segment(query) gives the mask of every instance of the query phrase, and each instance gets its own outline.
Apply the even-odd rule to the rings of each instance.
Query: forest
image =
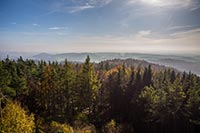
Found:
[[[16,61],[8,58],[0,61],[0,132],[3,133],[97,133],[141,133],[145,132],[160,133],[200,133],[200,77],[192,73],[180,72],[172,68],[164,67],[149,64],[144,66],[144,60],[139,63],[135,60],[121,61],[119,59],[117,64],[112,60],[105,61],[98,63],[92,63],[87,55],[85,62],[81,63],[70,62],[66,60],[64,62],[48,61],[36,61],[19,57]]]

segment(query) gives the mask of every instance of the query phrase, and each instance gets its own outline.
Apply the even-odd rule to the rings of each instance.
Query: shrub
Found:
[[[2,113],[2,116],[0,120],[0,132],[3,133],[33,133],[35,130],[34,116],[31,114],[30,116],[26,114],[26,112],[19,104],[12,102],[9,101],[3,109],[1,113]]]

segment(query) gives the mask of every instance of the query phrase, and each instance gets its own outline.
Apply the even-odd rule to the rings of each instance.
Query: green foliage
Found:
[[[4,95],[6,95],[10,97],[16,97],[16,91],[14,89],[9,87],[10,86],[6,86],[2,88],[1,91]]]
[[[37,132],[104,132],[173,132],[190,132],[198,130],[200,123],[200,77],[191,73],[179,73],[172,69],[162,69],[159,71],[152,69],[151,65],[145,67],[137,63],[135,70],[134,66],[121,61],[121,64],[116,64],[111,61],[105,61],[99,64],[91,63],[88,55],[84,63],[71,63],[66,60],[64,63],[39,61],[37,63],[32,60],[24,60],[20,58],[16,61],[8,59],[0,61],[0,94],[5,98],[20,103],[23,108],[28,108],[30,112],[35,114],[36,118],[36,126],[34,126],[34,119],[33,115],[28,116],[24,110],[16,102],[9,102],[6,104],[5,99],[0,98],[1,120],[1,132],[34,132],[35,127]],[[68,125],[73,125],[73,128]]]
[[[167,93],[162,90],[157,90],[152,87],[148,87],[146,86],[139,96],[141,101],[143,101],[144,107],[146,112],[150,114],[145,117],[148,117],[144,120],[149,121],[157,121],[157,120],[161,121],[163,118],[165,114],[166,109],[165,111],[164,107],[165,108],[166,99]]]
[[[81,71],[79,76],[78,77],[79,82],[79,86],[78,86],[80,90],[79,94],[79,103],[81,100],[80,106],[78,108],[82,111],[88,115],[88,117],[91,117],[92,111],[95,107],[96,106],[97,96],[98,91],[101,86],[94,68],[93,64],[90,63],[90,59],[88,55],[86,59],[86,60],[82,67],[80,71]]]
[[[192,88],[188,89],[187,99],[188,98],[187,102],[185,106],[187,111],[187,116],[189,116],[190,121],[195,124],[200,125],[200,83],[199,85],[200,81],[200,78],[194,77],[193,82],[191,87]]]

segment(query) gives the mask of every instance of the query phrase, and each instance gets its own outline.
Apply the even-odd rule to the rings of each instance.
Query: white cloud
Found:
[[[44,15],[46,15],[51,14],[56,12],[69,13],[74,13],[86,10],[88,9],[99,8],[103,7],[107,5],[113,1],[114,0],[71,0],[67,1],[63,0],[59,0],[61,1],[58,1],[50,3],[51,6],[49,7],[50,9],[50,11]]]
[[[173,36],[180,37],[189,36],[187,37],[192,36],[200,35],[200,28],[196,28],[198,29],[194,29],[186,31],[178,32],[171,34]]]
[[[107,5],[113,1],[114,0],[88,0],[88,4],[95,5],[97,7],[102,7]]]
[[[78,0],[74,0],[74,1],[77,5],[73,7],[69,7],[71,10],[68,12],[73,13],[78,12],[89,9],[96,8],[104,7],[105,6],[112,2],[112,0],[86,0],[82,1]]]
[[[82,6],[72,7],[72,9],[68,12],[73,13],[83,11],[83,10],[95,8],[94,6],[89,5],[86,5]]]
[[[60,27],[54,26],[56,27],[50,27],[47,29],[52,30],[63,30],[68,28],[66,27]]]
[[[160,7],[170,7],[183,8],[187,8],[191,10],[195,10],[199,8],[200,8],[199,3],[197,0],[129,0],[129,4],[133,4],[138,3],[151,6]]]
[[[136,34],[131,36],[84,36],[75,37],[67,41],[68,46],[68,50],[69,49],[80,52],[131,52],[162,53],[191,53],[196,52],[196,53],[200,52],[200,48],[199,44],[200,40],[200,29],[196,29],[194,30],[190,30],[186,32],[180,32],[175,34],[171,34],[171,38],[163,36],[162,38],[151,37],[152,35],[155,36],[154,33],[149,30],[144,31],[140,31]]]
[[[166,29],[169,30],[178,30],[182,29],[191,28],[195,26],[193,25],[178,25],[176,26],[172,26]]]
[[[151,31],[149,30],[143,30],[145,31],[140,31],[137,33],[137,37],[143,37],[147,36],[151,34]]]
[[[35,23],[31,24],[34,26],[39,26],[39,24]]]
[[[200,40],[200,29],[194,29],[183,32],[179,32],[175,34],[171,34],[172,38],[164,37],[160,38],[150,37],[156,33],[149,30],[140,31],[134,35],[128,36],[106,35],[102,36],[86,35],[72,35],[65,33],[59,32],[39,33],[23,33],[31,36],[29,37],[33,37],[33,35],[42,35],[45,37],[39,38],[36,36],[34,40],[30,42],[29,40],[21,42],[24,46],[26,46],[28,41],[32,47],[27,47],[31,51],[39,51],[43,48],[49,52],[130,52],[153,53],[161,54],[188,53],[200,53],[200,48],[199,44]],[[55,34],[61,36],[55,40],[51,36]],[[15,43],[14,40],[10,40],[10,35],[8,39],[11,43]],[[24,48],[24,47],[12,47],[16,49]],[[15,36],[20,35],[17,32]],[[41,47],[35,47],[40,46]]]

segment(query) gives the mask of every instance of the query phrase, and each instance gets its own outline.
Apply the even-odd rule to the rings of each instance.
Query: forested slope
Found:
[[[139,133],[144,132],[167,133],[175,133],[179,132],[186,133],[200,132],[200,77],[191,73],[180,73],[176,70],[153,64],[143,61],[129,59],[125,60],[109,60],[95,64],[91,63],[88,55],[84,63],[71,63],[66,60],[64,63],[50,62],[40,61],[36,63],[32,60],[24,60],[20,58],[16,61],[8,59],[0,61],[0,110],[1,114],[0,119],[0,132],[37,132],[41,133],[58,132],[120,132],[122,133],[127,132]],[[16,118],[11,117],[16,115]]]

